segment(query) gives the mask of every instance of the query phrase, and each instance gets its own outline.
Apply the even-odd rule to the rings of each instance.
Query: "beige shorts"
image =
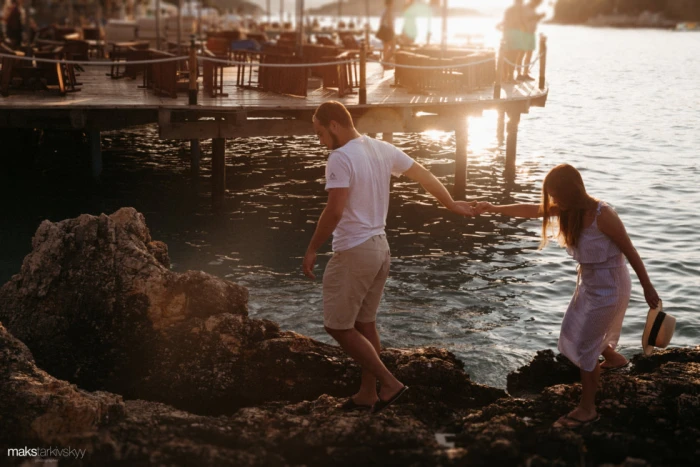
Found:
[[[381,299],[390,268],[390,249],[384,234],[374,236],[363,243],[350,249],[334,253],[325,270],[323,280],[324,325],[328,328],[341,330],[353,328],[356,321],[366,323],[376,321],[377,310]]]

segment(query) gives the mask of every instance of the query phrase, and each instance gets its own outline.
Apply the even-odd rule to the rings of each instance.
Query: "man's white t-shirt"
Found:
[[[326,190],[337,188],[349,188],[349,196],[341,219],[333,233],[332,251],[343,251],[361,244],[374,235],[384,234],[389,203],[390,179],[392,174],[398,176],[404,173],[413,165],[414,161],[402,151],[391,144],[365,136],[361,136],[350,141],[345,145],[330,154],[326,168]]]

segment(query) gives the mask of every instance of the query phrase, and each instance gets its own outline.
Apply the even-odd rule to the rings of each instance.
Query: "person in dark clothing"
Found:
[[[11,43],[12,47],[19,47],[22,42],[22,13],[21,0],[12,0],[12,5],[6,20],[6,34]]]

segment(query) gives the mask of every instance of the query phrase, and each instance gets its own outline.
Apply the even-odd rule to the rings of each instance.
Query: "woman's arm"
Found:
[[[494,205],[488,202],[483,201],[477,203],[476,208],[479,213],[490,212],[501,214],[513,217],[534,218],[542,217],[539,204],[526,204],[498,205]]]
[[[627,258],[630,264],[634,270],[643,288],[646,301],[651,308],[658,307],[659,297],[650,280],[642,260],[632,243],[620,218],[614,210],[606,206],[604,206],[597,220],[599,230],[609,237],[620,249]]]

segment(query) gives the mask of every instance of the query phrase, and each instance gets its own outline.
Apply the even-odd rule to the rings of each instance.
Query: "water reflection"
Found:
[[[590,192],[616,206],[664,302],[679,320],[674,345],[695,345],[700,332],[694,298],[700,285],[700,223],[698,216],[700,165],[698,158],[697,108],[686,104],[700,99],[697,83],[688,77],[700,74],[700,42],[672,32],[595,30],[546,26],[550,41],[552,94],[546,108],[523,116],[519,132],[517,170],[514,181],[505,180],[503,142],[498,140],[498,114],[486,112],[481,119],[470,118],[467,197],[488,198],[496,203],[537,202],[543,175],[554,165],[566,161],[580,169]],[[321,283],[306,280],[301,273],[301,259],[326,199],[322,181],[327,152],[312,138],[258,138],[227,141],[227,195],[219,213],[212,211],[209,182],[211,141],[203,141],[200,178],[190,179],[188,145],[158,140],[155,127],[103,134],[105,170],[101,187],[86,182],[84,154],[72,137],[48,134],[36,157],[33,176],[13,177],[0,184],[0,284],[17,272],[31,245],[31,238],[42,219],[57,221],[84,213],[112,212],[123,206],[132,206],[145,214],[153,236],[168,243],[174,270],[200,269],[244,284],[251,288],[250,315],[274,319],[287,328],[328,341],[322,329]],[[539,222],[498,217],[460,219],[441,208],[414,183],[401,179],[394,181],[387,228],[394,259],[379,317],[384,343],[391,346],[441,345],[457,353],[477,382],[504,386],[505,375],[530,359],[536,350],[556,347],[559,326],[575,284],[575,265],[556,244],[538,253]],[[433,131],[427,134],[395,135],[396,144],[427,167],[450,187],[453,182],[454,135]],[[647,308],[635,281],[621,341],[624,354],[638,353]],[[650,60],[629,62],[635,73],[621,75],[616,69],[621,56],[647,56]],[[661,93],[647,93],[670,79],[675,85]],[[319,257],[319,272],[330,255],[327,248]],[[684,62],[684,70],[671,65]]]

